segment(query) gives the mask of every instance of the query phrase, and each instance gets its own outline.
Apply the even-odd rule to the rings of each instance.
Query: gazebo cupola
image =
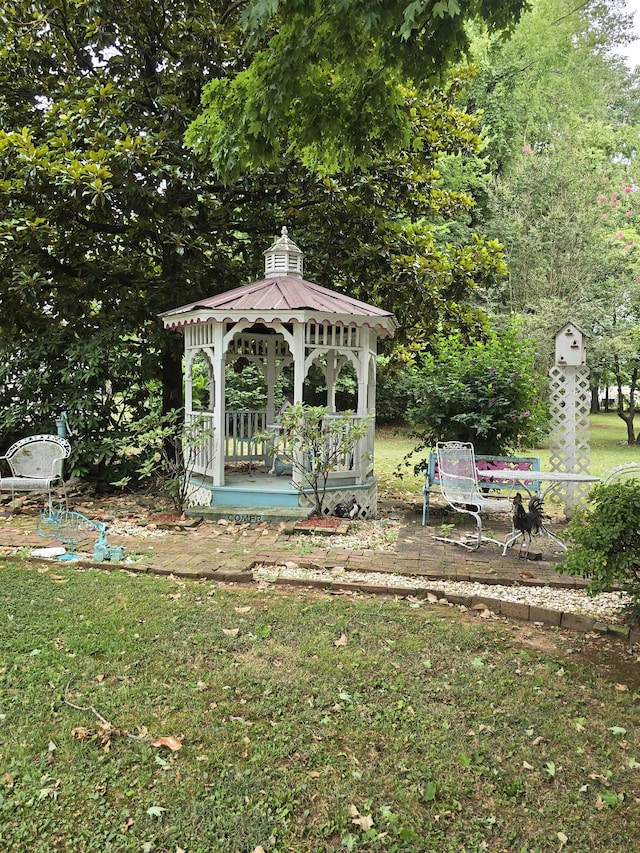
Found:
[[[303,278],[303,252],[289,239],[287,228],[283,225],[280,238],[268,249],[264,252],[265,262],[265,278],[275,278],[283,275]]]
[[[289,500],[305,505],[298,471],[275,479],[275,472],[287,466],[276,466],[278,451],[264,439],[265,433],[277,432],[281,385],[289,383],[284,395],[295,403],[304,403],[310,368],[320,369],[325,379],[327,418],[336,417],[337,382],[344,367],[351,364],[357,382],[350,419],[371,419],[371,427],[352,456],[330,474],[328,490],[335,490],[335,503],[358,493],[358,502],[369,516],[375,514],[377,487],[373,469],[376,355],[378,338],[394,336],[396,321],[390,312],[303,279],[303,254],[283,226],[280,238],[264,252],[264,278],[162,313],[164,328],[182,331],[185,339],[185,418],[188,423],[202,423],[211,435],[197,460],[191,480],[197,506],[275,506]],[[227,370],[242,371],[250,363],[264,376],[266,391],[264,405],[254,410],[232,410],[225,392]],[[237,483],[243,479],[243,464],[251,468],[251,477],[244,476],[242,488]],[[286,437],[280,436],[280,451]]]

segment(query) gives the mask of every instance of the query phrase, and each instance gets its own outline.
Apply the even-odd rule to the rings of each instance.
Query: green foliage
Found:
[[[487,143],[485,151],[491,173],[485,209],[477,212],[487,230],[504,244],[510,274],[501,287],[484,291],[492,311],[519,312],[524,318],[526,335],[537,342],[539,370],[546,375],[551,363],[553,334],[568,319],[580,324],[589,337],[588,357],[593,385],[615,372],[627,386],[638,366],[637,352],[615,364],[615,346],[630,327],[638,326],[638,264],[640,259],[635,194],[638,183],[637,125],[639,116],[638,77],[616,54],[633,36],[631,15],[623,0],[575,5],[571,0],[536,0],[522,17],[509,41],[476,40],[473,53],[480,70],[469,90],[474,108],[480,110]]]
[[[166,491],[177,512],[183,512],[187,505],[190,486],[189,479],[195,464],[201,457],[212,436],[212,430],[206,428],[202,417],[193,418],[188,424],[183,422],[183,410],[174,410],[164,415],[153,412],[141,419],[130,424],[128,434],[124,437],[112,441],[115,457],[132,461],[138,482]],[[129,485],[132,479],[131,475],[126,475],[113,485],[123,487]]]
[[[198,108],[204,56],[215,64],[220,48],[215,12],[209,4],[179,0],[166,7],[141,0],[106,2],[79,0],[73,3],[11,0],[0,9],[0,277],[3,307],[1,322],[2,361],[17,380],[5,388],[7,405],[1,411],[17,421],[16,412],[37,420],[65,407],[77,429],[74,458],[85,472],[105,462],[101,447],[123,411],[134,418],[145,415],[147,404],[144,398],[149,383],[163,379],[167,401],[180,405],[181,336],[165,334],[154,315],[176,305],[176,295],[194,298],[222,287],[231,265],[226,228],[216,234],[211,217],[220,213],[220,202],[205,165],[198,164],[181,139],[185,126]]]
[[[193,0],[177,0],[167,5],[138,0],[77,0],[72,4],[42,0],[9,0],[0,7],[0,279],[3,310],[0,317],[0,362],[4,366],[0,394],[0,429],[6,434],[50,423],[65,408],[75,429],[73,462],[78,473],[103,473],[108,462],[108,439],[125,418],[143,418],[149,410],[148,389],[162,383],[164,409],[181,405],[182,337],[162,330],[157,313],[227,289],[261,273],[263,250],[285,222],[308,257],[313,281],[394,311],[401,325],[398,341],[427,340],[438,326],[467,329],[484,321],[470,297],[477,288],[490,289],[506,274],[500,244],[473,234],[470,219],[473,202],[465,181],[442,179],[436,166],[439,158],[474,160],[481,146],[477,118],[464,110],[461,98],[469,77],[459,69],[427,96],[403,86],[401,112],[410,125],[410,146],[391,157],[378,140],[368,145],[370,168],[319,180],[286,149],[272,170],[243,172],[231,187],[212,181],[211,169],[184,144],[184,131],[198,113],[204,81],[235,79],[249,64],[257,48],[239,26],[240,4],[220,5]],[[318,35],[312,26],[320,6],[300,3],[293,18],[282,5],[283,21],[302,28],[293,48]],[[343,116],[323,111],[323,120],[305,113],[315,127],[338,127]],[[353,6],[354,22],[376,13],[361,2]],[[459,25],[443,6],[437,24]],[[414,7],[406,25],[420,24],[424,11]],[[340,39],[360,39],[358,28],[341,30]],[[276,30],[262,29],[266,40]]]
[[[391,424],[402,424],[407,422],[407,412],[415,401],[415,372],[408,364],[400,367],[381,355],[377,361],[376,394],[376,423],[380,425]]]
[[[230,366],[225,369],[225,384],[226,406],[227,410],[232,411],[244,409],[250,409],[254,410],[264,408],[266,404],[267,394],[266,382],[262,373],[256,365],[248,364],[237,372]]]
[[[351,412],[328,416],[328,408],[321,406],[314,406],[298,403],[287,408],[280,417],[281,427],[287,435],[287,457],[298,476],[299,488],[311,491],[314,503],[314,511],[317,516],[322,516],[328,476],[353,453],[360,439],[365,436],[370,424],[370,417],[353,420]]]
[[[159,398],[159,383],[140,381],[151,372],[149,345],[144,328],[140,335],[117,334],[117,330],[102,328],[80,337],[69,323],[52,326],[51,333],[30,338],[24,330],[17,332],[13,339],[0,344],[0,421],[5,441],[33,432],[55,432],[55,421],[62,410],[67,411],[72,434],[72,455],[66,472],[72,476],[89,476],[104,479],[113,478],[118,470],[107,471],[115,463],[109,438],[125,429],[131,418],[144,417]]]
[[[631,479],[624,482],[595,485],[590,494],[590,506],[578,511],[569,523],[569,532],[573,543],[568,552],[565,562],[559,565],[558,570],[564,573],[590,578],[588,593],[594,595],[618,586],[630,596],[636,616],[640,616],[640,529],[638,522],[640,515],[640,480]]]
[[[435,342],[433,352],[423,357],[416,376],[416,404],[409,410],[409,418],[427,447],[439,440],[460,440],[473,442],[478,453],[502,454],[532,444],[545,423],[544,406],[540,403],[541,381],[534,368],[534,352],[530,343],[521,337],[516,324],[503,332],[492,332],[484,339],[467,343],[459,333],[441,338]]]
[[[463,57],[469,46],[467,22],[474,18],[494,30],[509,29],[525,5],[524,0],[492,1],[461,5],[454,0],[431,3],[383,0],[361,0],[302,3],[297,0],[281,0],[277,4],[260,0],[248,4],[244,16],[249,44],[256,50],[247,68],[234,76],[227,74],[211,81],[203,90],[203,112],[191,125],[186,139],[200,153],[208,157],[223,180],[230,182],[247,170],[278,165],[284,151],[293,152],[306,167],[322,175],[372,166],[372,152],[380,146],[389,152],[408,148],[412,143],[412,117],[405,100],[405,87],[420,86],[419,96],[441,79],[447,68]]]

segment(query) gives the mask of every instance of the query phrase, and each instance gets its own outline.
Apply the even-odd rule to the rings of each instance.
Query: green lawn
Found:
[[[621,644],[612,650],[604,639],[496,621],[414,601],[236,587],[116,572],[78,570],[72,565],[0,564],[0,849],[18,853],[180,853],[320,853],[343,850],[536,853],[569,850],[607,853],[640,846],[640,659]],[[376,452],[385,494],[420,498],[420,482],[411,476],[403,483],[391,474],[413,442],[391,430],[379,430]],[[594,470],[601,472],[640,453],[622,446],[615,415],[593,418]]]
[[[119,572],[81,571],[69,564],[49,567],[3,565],[0,598],[0,849],[13,853],[183,851],[194,853],[365,851],[607,851],[636,849],[640,844],[640,730],[637,726],[640,674],[638,660],[623,653],[619,671],[604,669],[593,639],[503,622],[488,622],[456,610],[404,601],[239,587],[229,588]],[[178,738],[155,747],[154,738]]]
[[[409,436],[406,429],[390,427],[381,427],[376,430],[375,461],[376,473],[380,480],[380,489],[388,496],[409,496],[414,495],[419,499],[422,480],[413,476],[413,458],[409,467],[403,466],[405,474],[402,480],[395,475],[396,466],[402,465],[404,457],[412,451],[415,443]],[[592,473],[602,476],[616,466],[628,461],[640,461],[640,446],[626,446],[626,424],[614,413],[602,414],[590,416],[590,469]],[[541,466],[544,470],[549,464],[549,451],[547,443],[539,447],[522,450],[522,455],[540,456]],[[416,457],[416,461],[425,456],[424,451]]]

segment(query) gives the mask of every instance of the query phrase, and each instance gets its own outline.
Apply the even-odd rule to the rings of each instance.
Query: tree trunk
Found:
[[[163,414],[183,406],[182,356],[183,348],[183,336],[174,332],[166,336],[162,349],[162,387],[163,391],[162,402],[162,410]]]
[[[618,379],[618,391],[617,414],[625,423],[627,428],[627,441],[630,446],[636,443],[634,427],[635,407],[635,398],[638,376],[638,367],[632,371],[629,392],[629,407],[627,412],[624,411],[624,401],[622,391],[622,382],[620,376]]]
[[[596,385],[595,387],[591,387],[591,397],[590,414],[596,414],[600,412],[599,397],[599,389]]]

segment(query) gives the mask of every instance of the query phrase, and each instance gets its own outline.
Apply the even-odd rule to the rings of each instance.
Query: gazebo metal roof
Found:
[[[324,322],[353,323],[359,326],[368,326],[385,335],[392,336],[397,326],[395,319],[391,313],[361,301],[305,280],[296,276],[282,275],[270,277],[161,313],[166,328],[176,329],[194,323],[213,321],[221,322],[246,320],[253,322]]]

